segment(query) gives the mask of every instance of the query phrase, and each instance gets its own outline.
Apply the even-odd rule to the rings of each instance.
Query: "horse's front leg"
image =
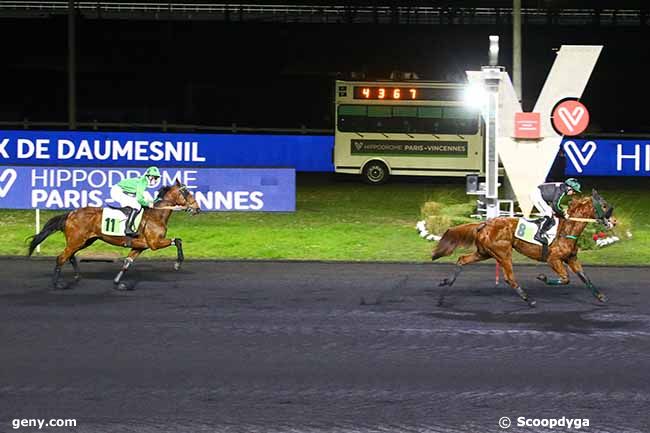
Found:
[[[174,270],[178,271],[180,268],[184,260],[184,255],[182,245],[182,240],[179,238],[174,238],[170,239],[166,238],[157,238],[154,240],[149,242],[149,247],[152,251],[155,250],[166,248],[173,245],[176,246],[177,252],[177,259],[174,265]]]
[[[179,238],[175,238],[173,239],[172,240],[172,245],[175,245],[177,249],[177,260],[174,264],[174,270],[178,271],[180,268],[184,260],[184,255],[182,245],[182,240]]]
[[[144,251],[144,248],[132,248],[128,255],[125,259],[123,265],[121,269],[114,279],[114,286],[116,290],[129,290],[129,288],[126,284],[121,282],[121,280],[125,273],[138,256]]]
[[[548,277],[544,274],[539,274],[536,278],[544,282],[549,285],[566,285],[570,282],[567,271],[563,263],[560,259],[556,258],[552,258],[548,262],[550,266],[555,273],[559,275],[559,278]]]
[[[578,261],[577,256],[572,256],[567,262],[570,268],[585,284],[591,291],[594,297],[596,297],[600,302],[605,303],[608,299],[606,295],[598,290],[593,284],[589,278],[583,271],[582,264]]]

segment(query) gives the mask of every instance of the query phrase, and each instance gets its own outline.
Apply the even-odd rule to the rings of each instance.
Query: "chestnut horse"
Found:
[[[139,228],[139,236],[131,239],[124,236],[111,236],[102,234],[102,207],[84,207],[52,218],[48,220],[41,232],[31,238],[28,255],[31,256],[35,248],[51,234],[57,231],[62,231],[66,239],[66,246],[64,250],[56,259],[56,264],[53,277],[53,285],[55,289],[65,289],[69,286],[61,281],[61,268],[68,261],[73,265],[75,282],[80,279],[79,267],[75,254],[79,251],[89,246],[99,239],[113,245],[131,248],[131,249],[114,281],[115,288],[119,290],[125,290],[129,288],[120,281],[126,271],[136,258],[146,249],[155,250],[175,245],[177,249],[177,260],[174,265],[175,270],[179,269],[184,259],[181,239],[177,238],[172,239],[166,238],[167,224],[173,209],[178,208],[185,209],[192,214],[199,213],[199,206],[187,187],[177,180],[174,185],[161,188],[156,195],[158,199],[153,208],[145,208]]]
[[[513,274],[512,255],[513,249],[534,260],[547,262],[559,278],[551,277],[541,274],[537,278],[549,285],[565,285],[569,283],[569,276],[564,264],[566,263],[573,272],[577,274],[600,302],[606,302],[606,296],[596,288],[584,272],[582,266],[577,257],[578,251],[577,240],[585,228],[588,220],[597,221],[609,229],[615,226],[616,221],[612,216],[613,208],[593,189],[592,196],[572,200],[568,210],[570,217],[560,221],[555,240],[549,247],[545,259],[541,246],[523,241],[515,237],[515,232],[518,222],[517,218],[500,217],[484,222],[464,224],[447,230],[432,254],[432,260],[449,255],[458,247],[475,245],[476,249],[473,253],[461,256],[458,260],[455,272],[441,282],[439,286],[451,286],[458,276],[464,265],[494,258],[502,267],[506,281],[530,307],[534,307],[536,302],[520,287]],[[439,305],[442,305],[445,294],[444,289],[439,298]]]

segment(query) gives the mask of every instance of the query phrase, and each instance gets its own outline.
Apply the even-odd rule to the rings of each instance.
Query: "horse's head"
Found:
[[[587,218],[594,218],[608,229],[613,228],[617,223],[616,219],[612,216],[614,207],[609,205],[603,197],[593,188],[591,197],[585,197],[579,200],[574,200],[571,204],[569,212],[571,216]]]
[[[616,219],[612,215],[614,210],[614,206],[610,206],[600,195],[595,189],[593,189],[591,198],[594,215],[593,217],[597,219],[600,223],[604,225],[609,229],[613,228],[617,223]]]
[[[200,212],[200,208],[197,202],[187,186],[183,184],[177,179],[173,185],[164,187],[159,190],[157,195],[158,199],[162,200],[169,203],[173,206],[181,206],[186,208],[187,212],[193,215]]]

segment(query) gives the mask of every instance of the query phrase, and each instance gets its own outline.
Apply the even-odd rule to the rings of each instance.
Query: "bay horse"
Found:
[[[549,245],[547,255],[543,258],[542,246],[523,241],[515,237],[515,232],[519,218],[501,217],[482,222],[463,224],[447,230],[432,253],[432,260],[451,255],[457,247],[474,245],[477,249],[473,253],[461,256],[457,261],[455,270],[452,275],[441,282],[440,286],[452,286],[461,271],[463,266],[488,259],[493,257],[503,269],[505,280],[530,307],[534,307],[536,303],[521,287],[514,277],[512,261],[513,249],[530,258],[539,261],[545,261],[560,278],[550,277],[540,273],[537,278],[549,285],[565,285],[569,283],[569,278],[565,263],[578,276],[597,299],[603,303],[607,301],[606,296],[598,290],[584,272],[583,268],[577,257],[578,252],[577,241],[589,221],[596,221],[610,229],[616,225],[616,220],[612,216],[613,208],[600,196],[596,190],[592,190],[592,196],[571,200],[568,211],[570,218],[560,220],[555,240]],[[444,289],[437,304],[442,305],[445,294]]]
[[[195,199],[187,187],[176,180],[175,184],[160,188],[157,193],[157,200],[153,208],[145,208],[139,228],[137,237],[128,239],[124,236],[110,236],[102,233],[102,217],[103,207],[83,207],[54,217],[47,221],[42,230],[36,235],[31,237],[31,241],[29,245],[28,256],[31,256],[35,248],[54,232],[63,231],[66,241],[66,246],[62,253],[57,256],[52,283],[55,289],[64,289],[70,287],[61,280],[61,268],[68,261],[73,265],[75,282],[80,279],[79,267],[75,254],[79,251],[91,245],[98,239],[115,246],[128,247],[130,251],[124,261],[121,269],[114,279],[114,287],[119,290],[127,290],[128,286],[120,282],[124,274],[139,255],[147,249],[156,250],[174,245],[177,249],[177,259],[174,265],[175,270],[179,270],[184,258],[181,238],[166,239],[167,225],[173,209],[177,208],[184,209],[193,215],[200,211],[199,206]]]

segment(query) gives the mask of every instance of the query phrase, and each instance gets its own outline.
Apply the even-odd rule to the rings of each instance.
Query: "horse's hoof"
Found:
[[[181,263],[179,262],[175,262],[173,267],[175,271],[178,271],[180,269],[181,265]]]
[[[547,282],[547,278],[546,275],[542,274],[539,274],[536,278],[541,281],[543,282]]]
[[[114,289],[120,291],[129,291],[134,289],[133,287],[123,282],[119,283],[114,285]]]
[[[53,285],[54,290],[65,290],[70,289],[70,285],[67,283],[63,282],[59,282]]]
[[[608,300],[607,296],[601,293],[597,293],[599,294],[595,295],[599,302],[600,301],[602,303],[606,303]]]
[[[454,282],[454,280],[451,280],[447,278],[446,278],[439,283],[439,287],[448,286],[452,286],[452,285]]]
[[[536,306],[536,301],[531,299],[529,299],[526,301],[529,307],[531,308],[535,308]]]

